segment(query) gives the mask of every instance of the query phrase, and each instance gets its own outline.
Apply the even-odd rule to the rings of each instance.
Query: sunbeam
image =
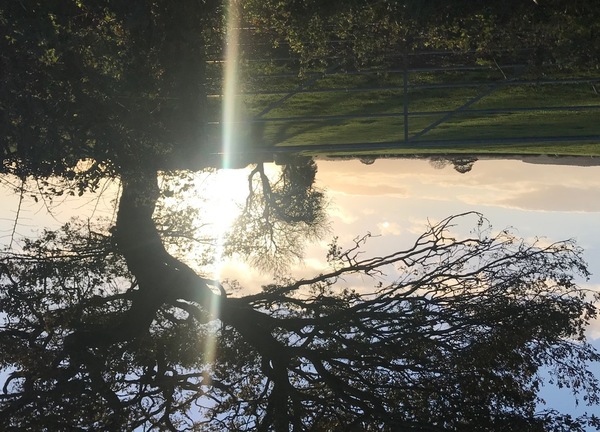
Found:
[[[239,7],[238,0],[229,0],[227,8],[227,30],[225,56],[225,67],[224,74],[222,120],[221,124],[222,128],[222,151],[223,155],[222,168],[231,168],[231,158],[236,142],[236,130],[235,125],[239,120],[238,115],[239,111],[237,102],[238,86],[239,41]]]
[[[229,0],[227,6],[227,29],[225,53],[225,62],[223,92],[224,96],[222,108],[222,169],[231,168],[232,153],[236,144],[236,131],[235,124],[239,121],[236,114],[239,112],[237,104],[238,84],[239,40],[239,5],[238,0]],[[214,262],[214,281],[221,281],[223,246],[226,233],[224,227],[217,227],[217,241]],[[207,337],[204,349],[204,358],[208,366],[212,364],[215,357],[216,341],[214,337]],[[215,302],[211,307],[210,315],[218,316],[219,303]],[[217,213],[223,212],[223,208],[216,206],[213,210]],[[229,190],[222,190],[223,193],[229,195]]]

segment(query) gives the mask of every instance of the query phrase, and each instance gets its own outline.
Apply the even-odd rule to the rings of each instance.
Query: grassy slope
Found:
[[[461,110],[449,117],[444,113],[409,117],[409,137],[417,136],[416,140],[395,150],[380,150],[379,153],[441,152],[532,153],[600,155],[600,142],[528,142],[528,138],[557,137],[600,136],[600,109],[558,111],[543,109],[547,107],[582,106],[600,105],[600,96],[595,93],[590,84],[565,84],[508,86],[498,70],[477,71],[425,72],[409,74],[410,84],[431,84],[468,83],[476,86],[460,88],[409,89],[409,113]],[[261,118],[273,121],[245,126],[254,141],[269,145],[297,145],[399,142],[404,139],[403,103],[404,98],[402,90],[392,89],[366,90],[376,88],[402,86],[403,75],[395,72],[367,75],[336,74],[324,77],[315,82],[309,89],[340,89],[333,92],[297,93],[269,111]],[[283,93],[267,95],[248,94],[240,98],[248,118],[252,118],[285,96],[286,91],[293,92],[303,80],[295,77],[279,77],[257,76],[246,83],[245,92],[268,91]],[[516,108],[541,108],[531,112],[485,113],[468,112],[474,109],[511,109]],[[518,138],[522,140],[505,144],[477,143],[481,140]],[[436,143],[430,142],[443,140],[466,141],[464,145]],[[397,114],[399,116],[360,118],[361,115]],[[423,129],[441,120],[445,121],[420,136]],[[358,116],[358,118],[318,118],[323,116]],[[484,95],[472,104],[471,101],[480,95]],[[344,90],[366,89],[360,92]]]

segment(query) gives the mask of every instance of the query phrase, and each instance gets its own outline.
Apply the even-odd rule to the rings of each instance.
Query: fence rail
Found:
[[[496,63],[465,62],[465,58],[474,52],[442,52],[404,53],[402,67],[396,67],[362,70],[344,70],[340,63],[332,62],[327,70],[309,72],[301,79],[293,65],[270,73],[257,66],[263,59],[244,60],[246,89],[237,95],[244,104],[247,112],[243,124],[236,124],[237,129],[248,129],[248,140],[256,147],[282,146],[289,149],[308,146],[330,148],[389,147],[479,145],[525,143],[557,143],[596,142],[600,146],[600,96],[596,87],[600,77],[586,70],[570,75],[556,67],[533,68],[523,63]],[[424,64],[413,60],[420,54],[443,58],[438,64]],[[217,106],[222,96],[221,91],[213,91],[209,96]],[[208,126],[223,127],[220,119],[213,119]]]

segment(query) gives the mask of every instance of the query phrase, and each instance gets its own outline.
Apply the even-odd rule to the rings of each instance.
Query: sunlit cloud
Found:
[[[397,236],[401,234],[403,232],[399,224],[394,222],[384,221],[385,222],[380,222],[377,226],[378,230],[381,235],[392,235]]]
[[[578,187],[559,184],[552,185],[537,183],[514,182],[505,184],[475,188],[469,193],[461,193],[456,195],[455,199],[466,204],[474,206],[490,206],[530,211],[571,212],[600,212],[600,186],[595,188],[584,185]]]
[[[594,174],[598,169],[565,165],[561,166],[528,163],[512,160],[481,160],[476,162],[473,171],[466,174],[459,174],[450,167],[440,170],[433,170],[426,160],[410,159],[379,160],[363,172],[365,168],[356,163],[324,161],[320,171],[323,175],[322,182],[339,194],[370,197],[378,196],[401,197],[445,203],[452,202],[460,202],[472,206],[491,206],[503,208],[544,211],[594,212],[600,210],[600,176]]]
[[[426,217],[419,218],[417,217],[409,217],[407,223],[408,221],[408,225],[406,231],[416,237],[424,233],[429,227],[431,223],[435,223],[435,220],[431,220]]]
[[[308,257],[304,259],[300,262],[295,265],[290,269],[290,273],[293,274],[295,279],[311,278],[318,274],[326,272],[330,270],[330,266],[325,258],[327,252],[323,249],[322,253]]]
[[[398,187],[382,181],[379,179],[375,181],[367,179],[354,178],[352,179],[340,179],[334,180],[326,186],[329,192],[333,194],[337,194],[349,196],[385,196],[408,197],[410,192],[404,187]],[[395,181],[392,177],[389,181]]]
[[[272,282],[272,275],[259,271],[244,261],[233,258],[234,259],[227,259],[222,261],[220,273],[222,280],[234,281],[238,283],[241,290],[229,293],[235,296],[253,294],[260,291],[262,286],[266,285]]]
[[[600,212],[600,189],[578,188],[556,185],[551,187],[549,186],[540,187],[536,190],[520,194],[510,199],[501,200],[496,204],[517,208],[529,210],[572,212]]]
[[[356,222],[359,218],[356,212],[348,211],[346,209],[342,208],[338,205],[332,204],[328,211],[329,217],[333,220],[337,220],[347,225]]]

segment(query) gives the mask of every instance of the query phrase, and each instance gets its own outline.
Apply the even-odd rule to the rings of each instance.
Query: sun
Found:
[[[221,169],[216,171],[200,175],[196,182],[197,186],[196,191],[198,197],[201,198],[206,219],[205,221],[210,227],[213,235],[220,236],[225,235],[239,215],[241,206],[245,200],[248,194],[248,179],[249,169]]]

